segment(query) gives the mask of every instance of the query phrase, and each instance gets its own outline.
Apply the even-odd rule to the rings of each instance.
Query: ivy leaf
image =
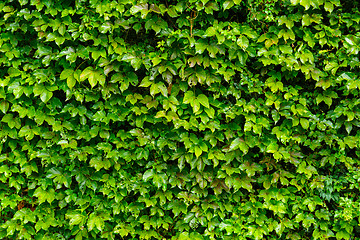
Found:
[[[61,72],[60,77],[61,80],[66,79],[71,76],[74,72],[74,70],[72,69],[65,69]]]
[[[202,149],[198,146],[196,144],[195,149],[195,154],[197,158],[202,154]]]
[[[190,239],[193,240],[203,240],[204,238],[200,233],[196,232],[191,232],[190,235]]]
[[[90,214],[87,224],[88,230],[91,231],[96,227],[99,231],[102,231],[103,228],[105,223],[103,218],[97,215],[98,214],[94,212]]]
[[[179,237],[178,240],[191,240],[191,239],[188,232],[182,232]]]
[[[148,87],[154,83],[148,79],[150,78],[148,77],[144,77],[139,86],[140,87]]]
[[[152,84],[150,88],[150,92],[151,96],[153,96],[154,97],[158,92],[159,94],[160,90],[157,84]]]
[[[240,149],[242,151],[246,154],[247,153],[249,148],[244,139],[242,138],[238,138],[234,139],[230,145],[229,150],[230,151],[237,150],[235,149]]]
[[[40,99],[45,103],[46,103],[50,100],[53,95],[53,93],[49,91],[45,90],[40,94]]]
[[[153,178],[155,174],[155,173],[154,169],[148,169],[143,175],[143,179],[146,183],[150,178]]]
[[[196,53],[201,54],[206,50],[208,44],[206,43],[208,42],[202,41],[198,41],[200,42],[196,42],[195,45]]]
[[[184,95],[183,102],[184,103],[186,104],[191,103],[195,100],[194,92],[192,91],[186,91]]]
[[[270,143],[268,146],[267,144],[266,152],[271,153],[276,153],[278,151],[279,145],[275,142]]]
[[[304,10],[308,10],[310,7],[310,1],[312,0],[300,0],[300,5],[301,5],[306,9]]]
[[[224,2],[223,5],[224,11],[231,8],[234,4],[233,0],[228,0]]]
[[[76,80],[73,75],[70,75],[67,79],[67,84],[70,89],[71,89],[75,86],[76,82]]]
[[[334,9],[334,4],[328,1],[326,1],[324,5],[324,9],[329,12],[331,13]]]
[[[73,211],[75,212],[70,212],[65,215],[65,217],[69,219],[70,221],[69,223],[71,227],[73,225],[78,225],[84,221],[86,217],[87,216],[85,216],[78,211]]]
[[[6,100],[2,100],[0,103],[0,109],[5,115],[6,113],[9,108],[9,104]]]
[[[91,72],[88,76],[88,80],[92,88],[95,87],[98,81],[98,79],[96,77],[94,72]]]
[[[168,92],[167,88],[163,82],[158,83],[156,84],[158,89],[159,89],[162,95],[166,97],[168,97]]]
[[[244,49],[248,48],[249,44],[249,41],[247,37],[243,35],[241,35],[237,40],[237,45]]]
[[[340,231],[336,233],[336,238],[339,239],[350,239],[350,237],[351,237],[349,233],[343,230],[340,230]]]
[[[197,99],[200,103],[202,105],[207,108],[211,107],[209,106],[209,102],[208,99],[204,94],[200,94],[197,98]]]
[[[192,102],[193,108],[193,110],[195,114],[198,113],[199,113],[200,107],[200,101],[197,99],[196,99]]]
[[[97,77],[93,68],[91,67],[86,67],[88,68],[84,69],[80,75],[80,81],[88,80],[92,88],[95,87],[98,82],[99,79]]]
[[[300,121],[301,126],[305,129],[308,129],[309,127],[309,123],[308,119],[304,118],[301,118]]]
[[[12,121],[13,121],[13,114],[8,114],[4,115],[1,121],[4,122],[8,123]]]
[[[302,25],[305,26],[309,26],[311,23],[311,19],[309,15],[310,14],[306,14],[302,16]]]
[[[216,31],[214,27],[209,27],[205,32],[205,36],[210,37],[214,36],[216,33]]]

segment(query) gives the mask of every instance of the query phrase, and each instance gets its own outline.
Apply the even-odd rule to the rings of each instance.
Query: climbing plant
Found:
[[[337,0],[32,0],[1,0],[0,8],[0,239],[155,239],[188,240],[234,239],[360,239],[360,160],[360,101],[359,88],[360,14],[358,1]]]

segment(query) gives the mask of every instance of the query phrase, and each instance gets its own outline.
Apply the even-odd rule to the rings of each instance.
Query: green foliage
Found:
[[[164,0],[82,0],[78,1],[50,0],[2,0],[0,7],[0,239],[170,239],[174,240],[249,239],[360,239],[360,145],[359,55],[360,47],[360,15],[358,1],[322,0],[189,0],[168,1]]]

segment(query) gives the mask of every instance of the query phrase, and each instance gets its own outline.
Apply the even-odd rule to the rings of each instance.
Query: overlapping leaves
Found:
[[[346,239],[359,237],[359,126],[359,89],[360,13],[356,2],[331,0],[251,1],[226,0],[210,1],[112,1],[94,0],[86,1],[21,0],[0,2],[0,141],[0,238],[5,239],[302,239]]]

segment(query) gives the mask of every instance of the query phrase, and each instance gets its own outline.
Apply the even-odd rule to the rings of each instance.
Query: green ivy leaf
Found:
[[[81,211],[72,211],[74,212],[70,212],[65,215],[66,218],[70,220],[69,222],[70,226],[77,225],[81,224],[81,223],[83,224],[87,217],[86,214],[84,217],[84,215],[79,212]]]
[[[67,79],[67,84],[70,89],[71,89],[75,86],[76,82],[76,80],[73,75],[70,75]]]
[[[183,102],[184,103],[186,104],[191,103],[195,100],[195,96],[193,91],[186,91],[184,95]]]
[[[156,84],[158,89],[159,89],[162,95],[166,97],[168,97],[168,92],[167,88],[163,82],[158,83]]]
[[[308,129],[309,127],[309,123],[308,119],[304,118],[301,118],[300,121],[301,126],[305,129]]]
[[[243,35],[241,35],[237,40],[237,45],[244,49],[248,48],[249,44],[249,41],[247,37]]]
[[[0,109],[5,115],[6,113],[9,108],[9,104],[6,100],[2,100],[0,103]]]
[[[207,108],[211,107],[209,106],[209,102],[208,99],[204,94],[200,94],[197,98],[197,99],[201,105],[202,105]]]
[[[4,115],[1,121],[4,122],[8,123],[12,121],[13,121],[13,114],[8,114]]]
[[[91,67],[86,67],[88,68],[84,69],[80,75],[80,81],[88,80],[92,88],[95,87],[99,80],[97,74],[96,76],[95,70]]]
[[[191,240],[191,239],[188,232],[182,232],[179,237],[178,240]]]
[[[214,36],[216,33],[216,31],[214,27],[209,27],[205,32],[205,36],[210,37]]]
[[[310,0],[300,0],[300,5],[301,5],[306,9],[304,10],[308,10],[310,7]]]
[[[198,146],[196,144],[195,149],[195,154],[197,158],[202,154],[202,149]]]
[[[224,11],[231,8],[234,4],[234,1],[232,0],[228,0],[223,3],[223,7]]]
[[[190,239],[195,240],[203,240],[204,238],[200,233],[196,232],[191,232],[190,235]]]
[[[88,230],[91,231],[96,227],[99,231],[102,231],[103,228],[105,223],[103,218],[99,216],[98,216],[96,212],[94,212],[89,215],[89,217],[87,223]]]
[[[143,175],[143,179],[146,183],[150,178],[153,178],[155,174],[155,173],[154,169],[148,169]]]
[[[192,102],[193,108],[193,110],[195,114],[201,113],[199,112],[200,110],[200,101],[197,99],[196,99]]]
[[[40,99],[45,103],[46,103],[52,98],[53,94],[52,92],[45,90],[40,94]]]
[[[246,154],[248,152],[249,148],[244,139],[242,138],[237,138],[235,139],[234,139],[230,145],[229,150],[229,151],[233,151],[234,150],[239,149]]]
[[[61,80],[66,79],[71,76],[74,72],[74,70],[72,69],[65,69],[61,72],[60,77]]]

